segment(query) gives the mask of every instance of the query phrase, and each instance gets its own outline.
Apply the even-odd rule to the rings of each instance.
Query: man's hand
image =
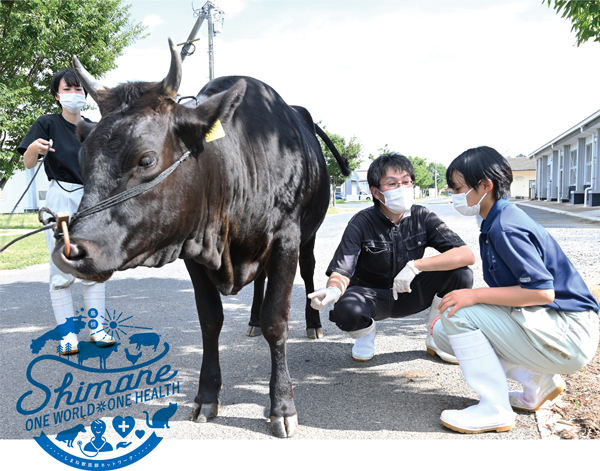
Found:
[[[341,295],[341,291],[339,288],[332,286],[320,289],[308,295],[308,298],[311,299],[311,307],[314,309],[319,310],[323,308],[330,303],[334,303],[338,301]]]
[[[413,280],[420,271],[414,265],[414,261],[409,261],[406,265],[398,274],[394,279],[393,288],[393,294],[394,300],[398,300],[398,293],[411,292],[410,285]]]

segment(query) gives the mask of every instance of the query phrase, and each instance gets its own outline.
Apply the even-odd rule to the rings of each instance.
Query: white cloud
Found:
[[[143,20],[143,25],[152,28],[157,26],[163,24],[163,20],[159,16],[155,14],[153,14],[146,16]]]
[[[215,38],[214,75],[249,75],[270,84],[289,104],[304,105],[317,121],[322,120],[330,131],[348,138],[355,134],[364,147],[365,156],[388,144],[390,148],[411,155],[446,163],[467,148],[479,145],[489,145],[508,156],[529,153],[599,109],[600,102],[590,87],[591,78],[600,75],[600,44],[590,43],[575,48],[570,23],[537,3],[504,1],[437,12],[433,7],[437,2],[424,2],[431,7],[396,8],[391,1],[389,11],[361,17],[344,12],[341,1],[339,15],[312,15],[297,19],[281,8],[266,20],[258,2],[233,19],[231,14],[244,8],[243,1],[221,2],[228,21],[223,33]],[[127,80],[161,80],[168,71],[169,61],[166,38],[158,43],[132,46],[118,62],[119,68],[106,76],[107,86]],[[203,38],[197,44],[197,51],[184,62],[181,95],[195,95],[208,80],[207,40]],[[172,20],[164,27],[176,31],[181,25]],[[466,2],[458,2],[454,5],[473,5]]]
[[[242,0],[218,0],[215,2],[225,13],[227,17],[232,16],[242,11],[245,5]]]

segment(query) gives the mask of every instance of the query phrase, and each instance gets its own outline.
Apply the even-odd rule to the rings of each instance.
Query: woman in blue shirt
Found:
[[[516,422],[512,409],[535,411],[546,401],[554,399],[564,390],[565,384],[560,375],[570,373],[582,368],[592,359],[598,346],[598,305],[581,276],[556,242],[545,229],[508,200],[513,177],[508,161],[490,146],[468,150],[455,159],[447,169],[447,182],[454,191],[453,202],[456,209],[466,216],[481,215],[480,251],[486,288],[455,290],[445,295],[440,304],[441,322],[434,323],[433,334],[437,347],[456,356],[467,382],[480,396],[479,404],[460,410],[442,411],[441,420],[445,426],[463,433],[511,430]],[[508,392],[507,377],[523,384],[523,392]]]

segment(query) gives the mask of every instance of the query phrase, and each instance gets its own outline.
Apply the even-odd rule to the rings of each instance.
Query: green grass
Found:
[[[330,206],[327,211],[326,215],[333,215],[356,211],[352,209],[342,208]]]
[[[11,216],[7,214],[0,214],[0,231],[5,228],[14,229],[36,229],[42,227],[42,225],[38,219],[38,213],[16,213]],[[7,228],[7,223],[9,224]]]
[[[0,270],[5,270],[16,269],[38,264],[47,263],[49,259],[49,254],[45,239],[45,233],[41,232],[28,237],[17,242],[0,254]],[[1,247],[23,234],[21,234],[6,236],[0,234],[0,247]]]
[[[0,254],[0,270],[6,270],[22,268],[29,266],[48,262],[49,256],[44,233],[42,232],[28,237],[17,242]],[[0,248],[23,234],[19,233],[5,234],[3,229],[23,229],[28,230],[41,228],[42,224],[39,222],[37,213],[16,213],[11,216],[7,214],[0,214]]]

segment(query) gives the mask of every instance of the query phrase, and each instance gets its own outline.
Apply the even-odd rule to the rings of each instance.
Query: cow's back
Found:
[[[250,205],[245,204],[240,210],[244,212],[244,225],[265,224],[265,229],[270,230],[282,224],[280,219],[295,219],[300,224],[303,244],[312,238],[325,217],[329,200],[329,177],[326,165],[310,114],[306,110],[298,111],[288,105],[274,89],[260,81],[250,77],[230,76],[212,80],[197,95],[198,104],[215,94],[227,90],[242,78],[247,84],[243,101],[238,107],[230,123],[235,130],[237,149],[228,152],[227,158],[235,161],[228,163],[229,170],[234,173],[232,185],[243,185],[249,196]],[[264,220],[266,215],[270,216],[269,221]]]

